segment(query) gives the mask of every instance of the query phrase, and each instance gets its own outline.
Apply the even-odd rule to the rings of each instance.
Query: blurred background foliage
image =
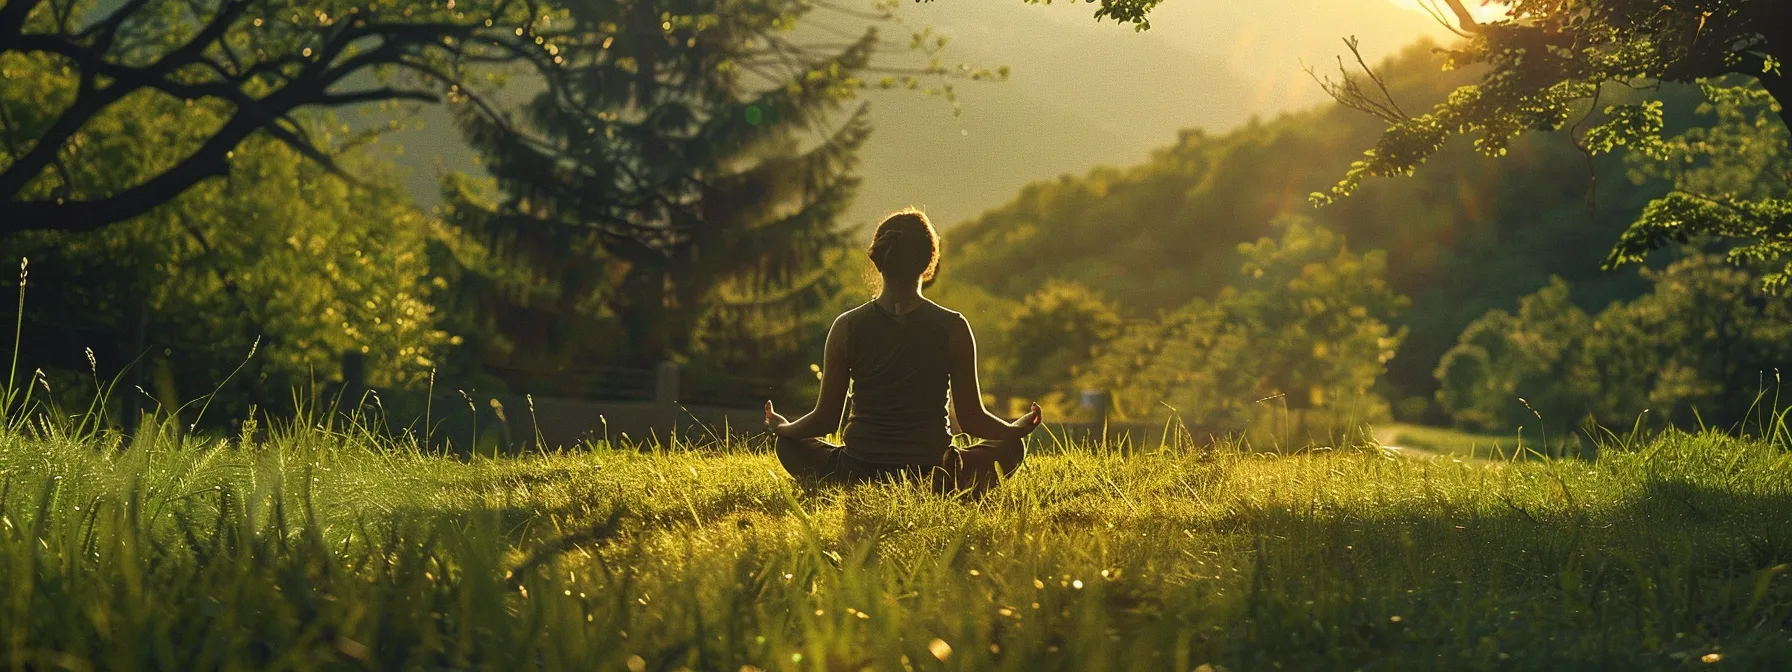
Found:
[[[1620,232],[1675,193],[1761,195],[1786,193],[1786,132],[1772,100],[1749,82],[1724,81],[1650,90],[1664,119],[1660,142],[1643,149],[1589,155],[1566,133],[1519,135],[1498,159],[1482,155],[1467,141],[1448,143],[1408,178],[1364,181],[1352,195],[1316,210],[1306,206],[1307,193],[1330,185],[1384,129],[1382,121],[1342,105],[1327,106],[1215,135],[1192,131],[1142,165],[1123,170],[1105,168],[1026,188],[1015,200],[953,230],[955,264],[948,296],[1008,328],[1017,343],[1041,338],[1022,307],[1067,281],[1099,297],[1128,324],[1122,337],[1087,351],[1070,338],[1076,374],[1030,393],[1059,399],[1084,386],[1116,390],[1115,411],[1162,419],[1174,410],[1190,423],[1246,424],[1238,409],[1269,397],[1328,409],[1355,398],[1347,394],[1328,400],[1289,381],[1327,389],[1353,377],[1295,368],[1298,374],[1245,374],[1236,363],[1273,370],[1305,347],[1266,332],[1251,334],[1226,353],[1225,339],[1249,318],[1214,316],[1240,293],[1233,271],[1248,261],[1254,239],[1276,235],[1291,216],[1311,221],[1321,234],[1385,256],[1376,273],[1401,300],[1344,314],[1394,348],[1341,347],[1339,342],[1312,341],[1337,367],[1366,370],[1367,385],[1342,385],[1370,403],[1349,402],[1360,416],[1509,432],[1522,426],[1572,432],[1588,420],[1628,428],[1648,409],[1646,424],[1731,424],[1744,417],[1759,394],[1777,392],[1776,372],[1792,353],[1766,345],[1784,318],[1784,298],[1759,286],[1769,267],[1737,257],[1737,239],[1701,238],[1639,251],[1645,270],[1605,270]],[[1442,70],[1442,55],[1420,44],[1376,69],[1396,101],[1441,99],[1477,72]],[[1034,367],[1005,359],[997,379],[1024,380]],[[1558,349],[1603,353],[1572,369]],[[1313,338],[1284,312],[1276,322],[1286,333]],[[1737,352],[1712,358],[1696,354],[1736,339]],[[1587,320],[1583,333],[1554,321],[1572,312]],[[1637,91],[1609,91],[1605,102],[1637,100]]]
[[[7,237],[0,245],[7,257],[31,259],[20,361],[45,369],[54,389],[76,405],[122,374],[119,412],[148,403],[172,410],[231,381],[219,394],[221,417],[240,416],[248,407],[291,408],[293,390],[339,379],[344,353],[365,353],[367,384],[398,388],[419,387],[460,339],[443,331],[434,298],[443,280],[431,270],[429,247],[451,232],[415,209],[391,185],[350,184],[276,142],[254,139],[237,150],[229,178],[205,182],[149,214],[92,233],[30,232]],[[374,173],[388,168],[372,158],[344,157]]]
[[[833,315],[870,297],[860,231],[842,220],[862,180],[858,155],[869,133],[864,91],[1001,77],[987,69],[945,67],[931,38],[884,10],[859,12],[793,0],[611,0],[530,6],[514,31],[477,21],[485,7],[416,6],[419,18],[453,19],[437,38],[493,29],[529,55],[521,61],[453,50],[340,80],[395,87],[360,110],[301,105],[228,150],[224,170],[121,222],[13,227],[0,241],[0,254],[31,259],[19,359],[70,406],[119,379],[110,412],[117,420],[156,405],[170,410],[217,390],[211,422],[323,402],[360,384],[415,398],[458,388],[493,395],[592,395],[582,371],[679,361],[693,379],[742,380],[791,403],[812,394],[822,338]],[[1386,418],[1503,432],[1536,425],[1567,433],[1588,423],[1735,423],[1777,386],[1789,309],[1772,285],[1773,236],[1748,238],[1788,189],[1788,136],[1775,99],[1750,80],[1599,89],[1611,122],[1597,128],[1503,136],[1496,159],[1470,141],[1442,142],[1410,178],[1349,182],[1350,196],[1315,210],[1308,199],[1363,165],[1363,149],[1393,130],[1346,104],[1328,104],[1216,132],[1190,128],[1138,166],[1100,168],[1026,186],[1007,204],[946,228],[942,275],[930,294],[977,325],[991,403],[1004,412],[1037,399],[1057,418],[1094,420],[1086,392],[1106,393],[1108,419],[1231,429],[1298,425],[1311,441],[1330,442]],[[249,106],[228,96],[172,96],[168,90],[235,80],[177,70],[163,88],[127,94],[93,114],[13,196],[16,203],[103,198],[173,170]],[[0,172],[20,165],[85,91],[87,72],[43,51],[0,49]],[[384,136],[407,117],[396,103],[435,95],[446,105],[480,169],[443,175],[441,206],[423,208],[399,186],[414,166]],[[1417,110],[1488,73],[1423,40],[1374,68],[1390,100]],[[202,52],[220,58],[250,47],[308,54],[317,34],[305,20],[270,30],[245,10]],[[129,21],[120,63],[150,63],[213,16],[144,4],[181,28],[160,42]],[[46,1],[28,3],[21,35],[56,35],[92,47],[62,13],[98,9]],[[797,39],[820,11],[859,27],[817,43]],[[1659,228],[1679,215],[1738,232],[1712,239]],[[341,31],[364,25],[346,4],[319,25]],[[378,50],[361,44],[327,56],[347,62]],[[243,90],[274,92],[285,79],[249,79]],[[1723,221],[1711,204],[1756,208]],[[418,75],[435,64],[453,78]],[[1643,270],[1602,270],[1632,260]]]

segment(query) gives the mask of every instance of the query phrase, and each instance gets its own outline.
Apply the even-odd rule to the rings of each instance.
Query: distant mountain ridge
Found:
[[[1167,2],[1154,11],[1149,32],[1091,19],[1091,5],[1073,2],[1038,7],[1015,0],[934,0],[900,5],[898,12],[911,25],[925,25],[950,38],[949,61],[1012,68],[1011,79],[997,84],[965,83],[957,87],[962,113],[955,118],[946,102],[904,92],[871,92],[873,137],[862,153],[865,182],[844,224],[858,227],[893,208],[922,205],[939,224],[950,227],[1000,205],[1026,184],[1103,165],[1137,164],[1186,128],[1232,129],[1256,117],[1302,109],[1324,97],[1302,68],[1302,62],[1331,70],[1344,48],[1340,38],[1356,34],[1371,59],[1391,54],[1423,35],[1444,35],[1441,27],[1424,15],[1396,8],[1385,0],[1283,0],[1272,3],[1238,3],[1203,0]]]

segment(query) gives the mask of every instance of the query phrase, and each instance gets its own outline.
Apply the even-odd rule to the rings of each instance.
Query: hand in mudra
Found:
[[[768,400],[764,406],[765,426],[767,431],[779,436],[783,436],[785,430],[790,424],[786,419],[775,411],[772,402]]]
[[[1039,427],[1043,420],[1042,411],[1039,405],[1034,401],[1027,413],[1008,425],[1018,432],[1017,438],[1023,438]]]

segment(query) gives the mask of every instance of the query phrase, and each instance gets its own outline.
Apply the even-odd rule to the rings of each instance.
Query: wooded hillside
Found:
[[[1216,134],[1187,130],[1142,166],[1106,168],[1026,187],[1011,203],[949,230],[949,281],[976,286],[1000,298],[1019,300],[1053,277],[1082,283],[1117,302],[1127,318],[1145,318],[1218,291],[1238,272],[1238,243],[1280,235],[1271,223],[1284,214],[1299,214],[1345,236],[1353,250],[1387,250],[1387,277],[1396,292],[1412,297],[1412,305],[1394,324],[1411,328],[1408,338],[1388,369],[1389,397],[1432,396],[1436,364],[1467,324],[1492,308],[1507,308],[1559,275],[1576,286],[1576,301],[1593,310],[1647,288],[1633,271],[1600,271],[1600,262],[1623,227],[1662,185],[1629,178],[1621,158],[1607,155],[1590,162],[1565,134],[1524,136],[1498,161],[1474,153],[1466,141],[1450,145],[1412,178],[1370,182],[1359,194],[1324,208],[1310,206],[1307,194],[1330,186],[1384,128],[1381,120],[1337,105],[1329,105]],[[1437,100],[1471,78],[1467,72],[1444,72],[1432,44],[1419,43],[1378,68],[1397,102]],[[1596,171],[1597,197],[1590,209],[1588,190]]]

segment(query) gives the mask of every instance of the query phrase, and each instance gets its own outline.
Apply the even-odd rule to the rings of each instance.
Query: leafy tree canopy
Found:
[[[1214,298],[1237,278],[1239,243],[1280,236],[1275,220],[1296,215],[1347,237],[1354,247],[1387,251],[1386,280],[1397,293],[1412,297],[1412,309],[1389,319],[1410,333],[1387,370],[1395,398],[1430,398],[1436,382],[1431,373],[1466,325],[1494,307],[1506,307],[1556,274],[1575,284],[1577,301],[1590,310],[1642,292],[1648,285],[1633,274],[1602,273],[1598,267],[1612,238],[1647,202],[1667,190],[1669,179],[1654,163],[1632,163],[1619,156],[1597,156],[1600,171],[1621,176],[1635,170],[1637,180],[1607,179],[1599,183],[1600,210],[1593,224],[1586,221],[1586,158],[1558,133],[1517,137],[1504,160],[1484,158],[1462,143],[1446,148],[1416,178],[1370,182],[1352,198],[1315,211],[1304,199],[1308,191],[1328,185],[1386,126],[1341,104],[1325,106],[1215,134],[1190,129],[1139,166],[1107,168],[1027,186],[1012,202],[946,231],[945,299],[980,325],[1000,325],[1018,302],[1052,278],[1075,281],[1109,298],[1124,317],[1139,318],[1182,306],[1195,297]],[[1442,96],[1467,80],[1467,73],[1441,71],[1434,45],[1420,43],[1378,68],[1391,91],[1403,100]],[[1668,110],[1693,110],[1696,91],[1680,88],[1663,91]]]
[[[438,225],[411,207],[395,184],[345,181],[273,138],[254,137],[237,148],[228,178],[201,183],[146,215],[93,232],[30,231],[0,241],[0,255],[31,260],[19,359],[24,366],[44,369],[58,401],[84,405],[119,376],[108,413],[128,425],[130,410],[153,402],[189,421],[240,421],[249,406],[290,411],[296,393],[326,393],[335,388],[345,354],[363,354],[366,384],[387,388],[421,388],[456,339],[438,327],[440,317],[431,300],[440,279],[432,275],[427,251],[440,236]],[[357,152],[339,157],[346,168],[374,176],[391,166]],[[203,419],[186,403],[219,391]],[[313,134],[329,136],[327,127],[312,126]]]
[[[1386,256],[1378,251],[1358,254],[1348,249],[1342,236],[1297,218],[1282,221],[1282,236],[1239,245],[1242,263],[1238,280],[1210,302],[1200,298],[1151,322],[1131,325],[1123,335],[1101,349],[1078,381],[1088,388],[1113,390],[1115,417],[1134,420],[1156,417],[1171,409],[1189,423],[1212,428],[1243,428],[1269,409],[1315,410],[1359,423],[1385,417],[1388,406],[1371,391],[1404,338],[1404,330],[1391,327],[1387,321],[1407,306],[1406,298],[1395,293],[1385,282]]]
[[[561,40],[571,40],[557,14],[532,1],[485,0],[131,0],[9,0],[0,7],[0,198],[9,213],[0,223],[0,234],[29,230],[93,230],[146,213],[205,180],[228,176],[238,147],[254,135],[276,139],[304,157],[335,171],[332,145],[309,133],[301,113],[381,101],[425,101],[473,95],[482,64],[529,64],[551,70]],[[160,134],[115,134],[159,115],[185,116],[193,110],[206,112]]]
[[[1002,327],[1002,347],[993,350],[991,369],[996,372],[987,388],[995,396],[1041,401],[1053,413],[1065,411],[1065,397],[1074,392],[1063,388],[1102,345],[1120,333],[1122,322],[1116,307],[1097,292],[1075,282],[1052,280],[1026,297]]]
[[[1574,430],[1588,420],[1608,428],[1631,428],[1637,421],[1656,428],[1671,423],[1689,429],[1705,426],[1734,427],[1755,412],[1773,409],[1781,372],[1792,364],[1792,301],[1763,292],[1758,273],[1734,266],[1717,255],[1693,254],[1662,269],[1643,271],[1654,291],[1590,315],[1570,302],[1570,285],[1559,279],[1520,301],[1517,314],[1495,309],[1473,323],[1441,361],[1436,373],[1442,385],[1436,396],[1456,425],[1504,434],[1525,426],[1554,433]]]
[[[1777,113],[1782,133],[1787,123],[1785,105],[1792,102],[1792,86],[1782,65],[1792,53],[1792,4],[1777,0],[1696,0],[1675,3],[1656,0],[1499,0],[1508,10],[1507,19],[1477,24],[1460,0],[1446,0],[1466,41],[1448,51],[1447,68],[1480,67],[1479,82],[1462,85],[1422,114],[1410,114],[1386,91],[1376,73],[1365,69],[1370,85],[1348,76],[1325,84],[1335,99],[1390,122],[1380,140],[1331,189],[1311,195],[1315,203],[1326,204],[1352,193],[1369,177],[1410,175],[1456,136],[1473,136],[1475,149],[1490,156],[1504,156],[1515,138],[1526,132],[1568,130],[1579,149],[1591,156],[1627,146],[1655,156],[1672,151],[1661,139],[1665,124],[1662,105],[1656,100],[1612,100],[1621,91],[1658,89],[1665,83],[1700,84],[1714,102],[1748,101]],[[1784,190],[1771,194],[1699,193],[1682,189],[1648,205],[1605,260],[1608,266],[1641,261],[1649,251],[1674,243],[1714,239],[1734,242],[1731,260],[1778,260],[1786,265],[1763,278],[1768,287],[1779,289],[1792,271],[1792,205]]]

